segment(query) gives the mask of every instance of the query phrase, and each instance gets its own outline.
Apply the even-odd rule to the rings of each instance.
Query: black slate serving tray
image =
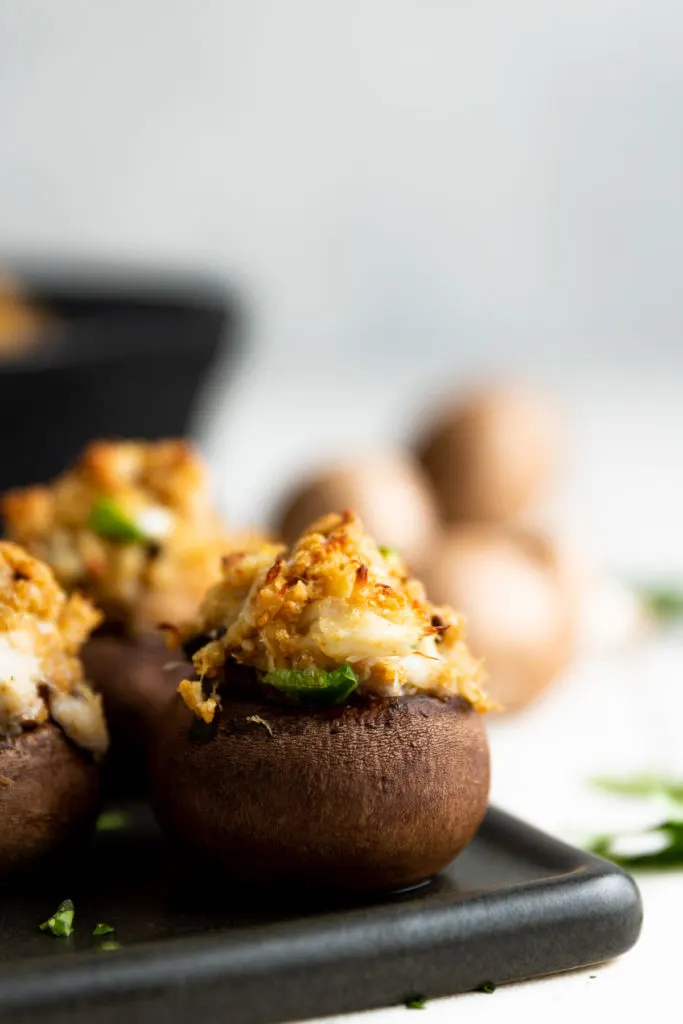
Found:
[[[161,839],[148,809],[140,806],[129,809],[125,829],[97,833],[85,864],[0,888],[0,1020],[102,1024],[112,1022],[211,1022],[223,1019],[258,1024],[322,1016],[400,1003],[417,993],[429,998],[471,990],[487,982],[499,984],[600,962],[626,951],[638,938],[643,910],[634,880],[612,864],[573,848],[496,809],[491,809],[473,843],[437,880],[407,892],[343,902],[293,892],[285,894],[247,891],[206,873],[202,866],[179,863]],[[76,905],[75,934],[62,940],[40,932],[37,926],[68,896]],[[120,950],[99,951],[91,929],[100,921],[115,925]]]

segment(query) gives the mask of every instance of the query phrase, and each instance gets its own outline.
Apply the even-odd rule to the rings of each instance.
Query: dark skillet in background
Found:
[[[238,345],[238,316],[235,298],[220,281],[205,276],[80,265],[41,267],[22,261],[0,259],[0,265],[15,274],[28,299],[46,311],[50,319],[39,341],[24,352],[0,362],[0,437],[4,443],[0,470],[0,489],[48,481],[64,470],[90,439],[104,437],[153,439],[187,435],[194,401],[202,384],[207,380],[219,354],[234,354]]]
[[[87,443],[97,438],[137,438],[150,440],[188,435],[193,410],[220,357],[232,358],[239,347],[239,318],[235,296],[217,279],[196,275],[71,263],[46,266],[22,260],[0,258],[0,268],[9,271],[21,290],[21,300],[45,313],[44,322],[32,343],[0,360],[0,440],[4,444],[0,467],[0,494],[11,487],[48,483],[76,459]],[[138,792],[141,760],[134,757],[136,730],[124,730],[125,744],[114,726],[115,749],[126,750],[125,757],[109,759],[107,788],[119,792]],[[165,650],[151,647],[140,668],[143,683],[169,659]],[[138,722],[124,700],[114,706],[118,717]],[[91,674],[93,653],[85,652],[86,666]],[[143,696],[154,696],[154,686],[150,692],[143,684]]]

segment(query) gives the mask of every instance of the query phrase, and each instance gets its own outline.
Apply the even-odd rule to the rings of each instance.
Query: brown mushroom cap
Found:
[[[196,720],[180,698],[173,703],[157,736],[149,771],[153,802],[160,825],[172,839],[206,855],[220,869],[247,884],[337,888],[356,890],[393,889],[415,884],[440,872],[470,840],[485,814],[489,785],[489,754],[482,718],[461,697],[443,701],[427,697],[375,700],[328,709],[304,709],[256,698],[224,696],[211,735],[205,742],[192,742],[188,735]]]
[[[119,795],[141,794],[145,788],[145,750],[150,731],[154,730],[168,705],[173,699],[179,682],[193,671],[191,665],[168,649],[161,638],[120,636],[103,633],[92,637],[84,646],[81,655],[87,677],[96,691],[101,693],[111,737],[111,747],[107,765],[107,789]]]
[[[431,597],[437,603],[450,604],[462,611],[468,620],[468,643],[474,654],[484,658],[487,675],[487,692],[508,711],[517,710],[532,701],[566,665],[572,653],[575,636],[575,615],[571,592],[567,587],[560,561],[550,541],[528,530],[477,525],[452,527],[446,532],[425,573],[425,582]]]
[[[178,684],[192,669],[181,654],[177,656],[167,648],[163,640],[153,637],[136,638],[103,634],[92,637],[84,646],[81,655],[87,677],[96,691],[102,694],[108,724],[113,731],[123,732],[139,740],[144,739],[150,723],[159,718],[174,695]]]
[[[501,386],[480,391],[444,409],[425,433],[418,447],[418,455],[432,482],[444,516],[450,522],[475,521],[503,521],[521,514],[542,496],[552,478],[558,458],[558,425],[554,410],[544,397],[519,386]]]
[[[51,722],[0,742],[0,874],[31,867],[46,856],[62,851],[86,835],[93,823],[99,807],[100,773],[96,764],[67,739],[61,729]]]
[[[411,456],[398,452],[372,456],[318,473],[296,489],[283,504],[277,529],[287,543],[293,543],[310,524],[327,513],[352,508],[364,522],[366,530],[382,544],[395,547],[411,566],[421,566],[437,528],[437,513],[429,481],[419,465]]]

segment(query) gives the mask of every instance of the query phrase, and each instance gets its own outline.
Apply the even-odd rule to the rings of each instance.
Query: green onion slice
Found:
[[[101,497],[93,506],[88,521],[89,528],[103,538],[124,543],[147,543],[150,539],[131,516],[122,509],[116,502],[109,498]]]
[[[330,671],[319,669],[278,669],[272,670],[264,675],[263,682],[277,689],[291,699],[303,703],[316,706],[328,706],[342,703],[358,686],[358,678],[349,664],[346,663]]]

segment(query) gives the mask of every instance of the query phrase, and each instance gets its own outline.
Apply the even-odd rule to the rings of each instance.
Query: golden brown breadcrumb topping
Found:
[[[220,576],[220,557],[229,545],[212,502],[206,469],[191,445],[181,440],[167,440],[153,443],[97,441],[86,448],[77,463],[48,486],[36,486],[8,493],[1,504],[8,536],[53,567],[60,583],[70,591],[79,588],[95,600],[110,622],[120,623],[133,634],[154,630],[160,622],[179,622],[194,614],[208,587]],[[140,534],[120,537],[102,532],[93,516],[105,501]]]
[[[289,552],[276,544],[243,553],[234,553],[224,560],[222,580],[208,592],[198,617],[182,629],[181,639],[207,634],[215,637],[196,653],[193,660],[200,679],[219,679],[228,658],[266,673],[281,669],[332,669],[348,663],[359,680],[359,690],[378,695],[401,695],[422,693],[438,697],[463,696],[481,711],[493,706],[481,690],[482,668],[466,646],[464,618],[448,608],[431,605],[420,582],[412,578],[398,555],[381,551],[353,513],[323,517],[308,528]],[[195,713],[210,722],[218,700],[217,692],[205,698],[199,680],[186,680],[179,692]]]
[[[48,567],[11,542],[0,542],[0,734],[13,735],[25,727],[40,724],[52,716],[76,742],[96,753],[104,753],[107,746],[107,736],[99,698],[92,693],[84,680],[79,653],[83,644],[102,618],[88,600],[78,594],[67,597]]]

